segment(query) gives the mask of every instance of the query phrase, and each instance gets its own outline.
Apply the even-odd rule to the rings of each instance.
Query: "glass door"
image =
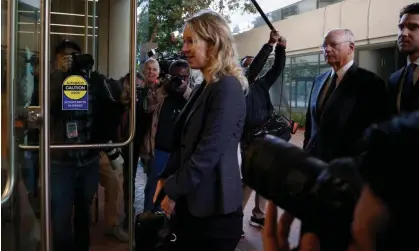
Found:
[[[75,117],[80,117],[79,121],[92,121],[92,113],[97,114],[98,101],[106,102],[97,96],[105,90],[109,90],[109,85],[103,89],[92,91],[91,74],[98,68],[98,28],[108,29],[108,27],[98,27],[97,0],[72,0],[68,1],[50,0],[30,0],[12,1],[2,0],[2,33],[2,84],[1,88],[2,148],[2,246],[5,250],[18,251],[38,250],[47,251],[53,250],[52,231],[57,212],[74,209],[61,207],[60,202],[53,201],[53,191],[62,191],[71,175],[79,175],[86,164],[77,163],[81,155],[95,154],[106,148],[127,146],[133,140],[135,119],[134,103],[125,107],[130,112],[129,135],[124,139],[110,141],[105,137],[91,137],[92,129],[86,134],[81,127],[88,128],[88,123],[76,122]],[[136,45],[136,0],[125,0],[131,6],[130,67],[129,72],[135,73]],[[78,167],[81,171],[67,175],[60,172],[72,165]],[[132,91],[135,87],[135,74],[131,74],[130,85]],[[61,230],[55,226],[54,233],[58,236]],[[90,60],[87,66],[78,64],[86,61]],[[135,100],[135,92],[131,92],[131,100]],[[70,197],[64,196],[67,201],[75,199]],[[61,174],[60,181],[53,180]],[[128,156],[131,161],[129,169],[132,170],[132,159]],[[100,14],[108,16],[109,12]],[[131,219],[133,213],[131,208],[130,213]],[[130,183],[133,187],[132,177]]]
[[[2,216],[2,247],[6,250],[39,250],[40,237],[39,202],[35,199],[37,191],[34,180],[38,175],[28,166],[32,163],[27,162],[29,155],[23,151],[19,151],[17,145],[25,142],[25,126],[21,122],[13,119],[21,108],[26,107],[30,98],[29,94],[33,88],[33,75],[34,69],[30,68],[29,59],[37,52],[38,42],[38,36],[39,2],[8,1],[4,0],[2,4],[2,77],[1,96],[2,106],[1,110],[2,124]],[[19,22],[30,24],[25,33],[19,26]]]

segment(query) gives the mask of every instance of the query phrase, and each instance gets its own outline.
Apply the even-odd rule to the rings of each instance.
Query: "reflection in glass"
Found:
[[[292,88],[291,93],[292,107],[299,108],[307,108],[308,105],[308,101],[311,89],[312,83],[315,78],[319,73],[319,54],[314,54],[310,55],[307,55],[295,57],[292,58],[292,80],[295,84]]]
[[[318,8],[322,8],[335,3],[343,1],[341,0],[318,0]]]

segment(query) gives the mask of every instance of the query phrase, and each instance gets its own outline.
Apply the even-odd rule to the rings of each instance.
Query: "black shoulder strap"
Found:
[[[267,106],[269,110],[269,116],[273,116],[274,110],[274,106],[273,106],[269,92],[270,91],[266,91],[265,97],[267,104]]]

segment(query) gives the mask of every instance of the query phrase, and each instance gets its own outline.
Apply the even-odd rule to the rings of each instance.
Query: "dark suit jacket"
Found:
[[[405,69],[405,67],[403,67],[391,75],[389,81],[388,85],[389,95],[390,108],[393,115],[395,115],[399,113],[397,105],[397,99],[399,91],[400,85],[399,87],[399,83],[401,80],[402,76]]]
[[[354,156],[358,155],[362,151],[359,144],[364,132],[371,124],[385,120],[389,118],[390,114],[387,95],[387,89],[384,81],[372,72],[353,65],[346,73],[333,94],[328,101],[321,115],[318,106],[318,98],[321,93],[326,82],[332,71],[321,74],[315,79],[310,97],[308,110],[306,116],[304,149],[319,158],[325,161],[329,161],[337,157]]]
[[[389,100],[392,114],[395,115],[399,114],[398,106],[398,102],[397,101],[399,92],[401,87],[400,82],[403,76],[406,67],[403,67],[391,75],[390,77],[388,86],[389,90]],[[406,111],[404,111],[399,112],[402,113]],[[413,111],[408,111],[411,112]]]
[[[237,149],[242,132],[246,113],[245,97],[239,81],[235,77],[227,76],[214,83],[200,86],[201,90],[195,92],[179,116],[176,125],[180,144],[170,158],[162,176],[169,175],[165,181],[164,190],[168,197],[173,200],[186,199],[189,211],[193,216],[202,217],[218,214],[225,214],[236,212],[242,204],[242,192]]]

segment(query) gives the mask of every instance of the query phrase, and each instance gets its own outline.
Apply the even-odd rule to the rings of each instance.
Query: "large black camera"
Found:
[[[92,55],[88,54],[77,54],[73,53],[72,55],[71,53],[72,59],[72,64],[69,70],[69,74],[80,75],[84,76],[89,75],[92,69],[94,64],[94,60]]]
[[[161,81],[161,84],[165,87],[168,92],[173,93],[171,92],[176,92],[179,87],[183,84],[183,78],[180,76],[174,76],[167,74],[166,74]]]
[[[274,136],[267,135],[261,138],[257,138],[250,143],[243,155],[242,170],[244,183],[253,188],[256,192],[301,220],[304,226],[309,226],[309,230],[318,235],[322,246],[322,251],[334,251],[345,250],[351,240],[350,229],[354,209],[362,187],[362,180],[357,171],[357,159],[340,159],[328,164],[313,157],[296,146]]]
[[[294,121],[287,119],[285,116],[274,114],[271,117],[259,126],[252,130],[248,131],[243,134],[244,139],[242,142],[242,149],[246,149],[248,144],[256,138],[264,137],[266,135],[272,135],[280,138],[288,142],[291,138],[291,135],[296,133],[298,125]]]
[[[169,69],[171,64],[175,61],[181,59],[186,60],[186,57],[180,53],[180,54],[175,53],[167,54],[163,54],[157,49],[153,49],[148,52],[148,56],[151,57],[157,54],[158,54],[158,56],[157,60],[159,64],[160,68],[160,73],[159,77],[160,79],[165,78],[166,75],[169,74]]]

